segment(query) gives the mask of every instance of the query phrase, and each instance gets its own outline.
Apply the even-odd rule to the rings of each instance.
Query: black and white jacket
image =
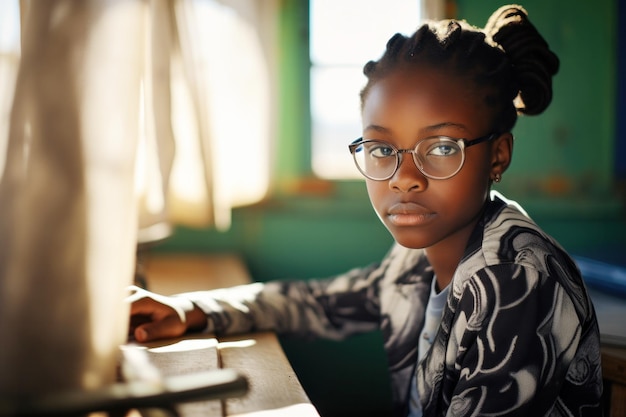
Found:
[[[566,252],[531,220],[518,205],[494,193],[471,237],[464,256],[454,275],[439,329],[430,351],[417,363],[418,339],[423,323],[433,272],[422,250],[407,249],[396,244],[379,264],[357,269],[323,280],[269,282],[211,291],[182,294],[205,311],[209,319],[208,332],[219,334],[271,329],[280,333],[339,339],[361,332],[381,329],[387,354],[396,415],[405,415],[411,381],[415,377],[424,416],[601,416],[602,383],[598,324],[593,307],[578,269]]]

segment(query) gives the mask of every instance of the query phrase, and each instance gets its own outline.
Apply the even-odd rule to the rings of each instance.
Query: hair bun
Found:
[[[518,98],[522,103],[516,106],[519,112],[530,115],[539,114],[547,108],[552,99],[552,78],[559,70],[559,59],[549,48],[548,44],[528,19],[528,15],[525,9],[518,5],[507,5],[501,7],[493,13],[484,29],[486,36],[503,49],[514,69],[519,87],[519,94]]]

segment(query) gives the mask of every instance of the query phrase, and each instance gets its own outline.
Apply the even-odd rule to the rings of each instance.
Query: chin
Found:
[[[399,231],[396,229],[388,229],[397,243],[404,247],[411,249],[422,249],[426,248],[432,244],[431,242],[428,242],[418,236],[416,232],[412,232],[408,230]]]
[[[412,243],[414,242],[405,242],[396,240],[397,243],[402,246],[409,249],[424,249],[428,247],[424,245],[414,244]]]

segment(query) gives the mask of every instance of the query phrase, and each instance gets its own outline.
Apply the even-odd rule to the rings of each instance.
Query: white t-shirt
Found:
[[[430,294],[425,314],[425,318],[424,325],[420,333],[418,351],[418,363],[425,356],[433,342],[437,331],[441,322],[442,316],[450,286],[446,286],[441,292],[436,293],[436,277],[433,277]],[[413,376],[411,384],[411,389],[409,403],[409,417],[422,417],[422,411],[416,386],[415,378]]]

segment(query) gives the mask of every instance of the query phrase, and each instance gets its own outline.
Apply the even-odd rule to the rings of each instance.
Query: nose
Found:
[[[398,168],[394,174],[389,180],[389,187],[394,190],[399,192],[422,191],[426,189],[428,185],[428,178],[419,170],[414,161],[411,154],[403,154]]]

